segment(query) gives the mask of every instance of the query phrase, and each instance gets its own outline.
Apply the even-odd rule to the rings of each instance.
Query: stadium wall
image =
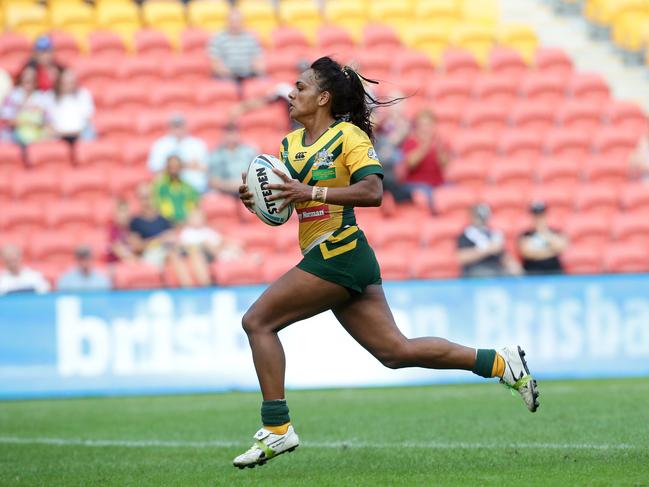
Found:
[[[256,389],[257,384],[246,338],[239,325],[242,314],[264,288],[250,287],[43,295],[16,295],[0,298],[0,398],[13,398],[82,395],[166,393]],[[596,377],[649,375],[649,275],[615,275],[438,281],[386,282],[385,291],[399,325],[407,336],[438,335],[478,347],[519,343],[526,349],[531,366],[540,378]],[[296,388],[396,385],[470,381],[476,378],[469,373],[415,369],[389,370],[382,367],[345,333],[329,312],[281,332],[287,355],[287,387]]]

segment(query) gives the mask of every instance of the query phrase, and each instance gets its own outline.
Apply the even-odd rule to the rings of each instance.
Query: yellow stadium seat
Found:
[[[611,36],[614,43],[626,50],[636,52],[641,50],[646,39],[647,18],[649,17],[649,1],[645,0],[621,0],[612,8],[611,15]]]
[[[606,28],[611,25],[616,7],[619,2],[624,0],[588,0],[584,11],[587,18],[589,20],[595,25],[602,28]]]
[[[433,27],[441,24],[450,25],[457,24],[462,18],[462,11],[461,7],[456,0],[420,0],[416,5],[414,10],[415,18],[420,22],[425,22]]]
[[[96,6],[96,16],[97,24],[100,29],[115,31],[124,41],[128,47],[132,49],[133,45],[133,37],[134,33],[142,28],[140,20],[139,11],[136,5],[132,3],[117,1],[103,1]]]
[[[452,28],[451,26],[438,26],[432,30],[426,23],[416,23],[411,29],[406,32],[405,41],[412,48],[418,50],[428,55],[431,60],[435,65],[439,63],[443,53],[449,46]]]
[[[356,42],[360,41],[364,28],[367,23],[367,14],[363,4],[350,2],[343,0],[331,0],[325,3],[324,12],[325,20],[332,24],[336,25],[347,30]]]
[[[534,30],[530,26],[515,24],[501,26],[498,31],[498,41],[500,45],[511,48],[519,52],[528,63],[531,62],[538,46],[539,42]]]
[[[95,10],[87,4],[71,0],[60,1],[60,0],[50,5],[50,16],[52,27],[72,34],[80,45],[85,48],[87,35],[96,30]]]
[[[178,45],[180,34],[186,27],[185,12],[183,5],[179,2],[155,1],[148,0],[142,7],[142,16],[144,25],[150,28],[158,30],[167,35],[174,45]]]
[[[500,17],[500,4],[499,0],[464,0],[462,7],[462,12],[464,20],[473,23],[498,24]]]
[[[322,21],[318,5],[307,0],[300,2],[294,1],[280,2],[278,10],[278,16],[280,21],[283,25],[295,28],[303,32],[313,44],[316,32]]]
[[[264,44],[270,43],[271,32],[278,26],[277,18],[274,6],[269,1],[263,0],[250,0],[239,3],[238,7],[243,17],[243,21],[245,26],[259,35]]]
[[[5,23],[7,30],[23,34],[33,39],[40,35],[49,31],[50,27],[48,12],[46,8],[40,5],[20,2],[6,5],[5,12]]]
[[[414,23],[412,6],[407,2],[396,2],[392,0],[375,0],[370,3],[369,16],[370,20],[374,22],[390,25],[398,31],[405,30]]]
[[[485,63],[492,48],[494,43],[494,28],[489,25],[467,23],[463,23],[455,27],[451,36],[451,41],[453,45],[471,52],[480,62]]]
[[[189,3],[187,10],[188,23],[193,26],[202,28],[208,30],[215,31],[222,30],[226,25],[229,12],[229,6],[225,1],[203,0],[195,0]]]

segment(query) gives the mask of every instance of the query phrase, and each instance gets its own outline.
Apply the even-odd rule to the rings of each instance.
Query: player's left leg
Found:
[[[387,302],[381,285],[372,285],[367,287],[363,293],[336,307],[333,311],[339,321],[353,338],[386,366],[390,368],[417,367],[440,369],[458,369],[469,370],[483,377],[499,377],[506,384],[521,394],[529,410],[534,412],[538,406],[536,384],[530,374],[524,359],[524,353],[518,348],[505,348],[500,351],[482,349],[478,350],[451,342],[443,338],[427,337],[410,339],[404,336],[397,327]]]

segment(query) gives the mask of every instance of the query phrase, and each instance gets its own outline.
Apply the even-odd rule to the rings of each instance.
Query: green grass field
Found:
[[[649,486],[649,378],[628,380],[541,382],[541,409],[530,415],[521,402],[496,383],[408,388],[337,390],[292,392],[288,396],[294,423],[303,441],[299,449],[254,469],[239,470],[231,467],[231,458],[250,445],[258,424],[259,395],[246,393],[182,396],[50,400],[0,402],[0,485],[87,486],[392,486],[469,485],[609,486],[614,485]]]

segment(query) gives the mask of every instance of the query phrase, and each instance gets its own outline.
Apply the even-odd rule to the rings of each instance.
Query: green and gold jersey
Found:
[[[299,129],[292,132],[283,139],[280,158],[288,169],[292,177],[306,184],[327,187],[345,187],[358,181],[371,174],[383,175],[382,168],[367,134],[353,124],[341,121],[334,122],[312,145],[304,145],[305,129]],[[346,225],[356,225],[353,207],[328,204],[315,201],[294,204],[299,220],[299,240],[302,252],[319,239]]]

